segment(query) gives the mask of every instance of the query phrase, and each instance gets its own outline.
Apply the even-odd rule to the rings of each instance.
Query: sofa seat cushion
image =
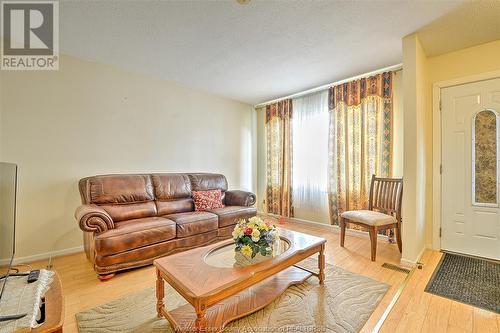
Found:
[[[134,219],[115,223],[115,228],[99,234],[95,237],[95,249],[98,254],[102,256],[120,253],[157,243],[163,242],[172,239],[176,237],[176,223],[166,218],[158,217],[147,217],[149,218]]]
[[[216,214],[219,218],[219,228],[220,228],[236,224],[238,220],[244,218],[246,219],[255,216],[257,212],[255,207],[237,206],[226,206],[226,207],[209,210],[209,212]]]
[[[162,216],[173,221],[177,224],[177,238],[181,238],[199,234],[219,229],[218,228],[218,219],[217,215],[207,212],[186,212],[173,214]]]

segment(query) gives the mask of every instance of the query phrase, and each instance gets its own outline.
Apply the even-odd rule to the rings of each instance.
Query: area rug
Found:
[[[326,264],[325,286],[319,285],[317,278],[312,277],[302,284],[290,287],[279,297],[269,305],[251,315],[232,322],[226,326],[224,332],[283,332],[287,331],[306,332],[357,332],[361,329],[388,289],[388,285],[357,274],[352,273],[335,266]],[[149,288],[142,291],[77,314],[76,315],[79,333],[110,332],[174,332],[167,320],[156,317],[156,300],[154,288]],[[187,302],[166,283],[165,292],[166,309],[171,310]],[[316,261],[308,261],[300,264],[309,268],[316,267]]]
[[[434,294],[464,303],[495,312],[500,314],[500,264],[487,260],[448,253],[444,253],[442,258],[428,284],[425,291]]]

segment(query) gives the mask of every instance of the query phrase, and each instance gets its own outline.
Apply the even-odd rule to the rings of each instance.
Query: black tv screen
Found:
[[[17,172],[17,165],[9,163],[0,162],[0,276],[8,274],[11,266],[15,251],[15,229],[16,207]],[[7,279],[5,278],[0,280],[0,300]]]

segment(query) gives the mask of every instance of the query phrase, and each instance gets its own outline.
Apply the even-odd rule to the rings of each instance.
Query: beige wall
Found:
[[[500,70],[500,40],[432,57],[426,57],[418,38],[417,33],[403,38],[404,94],[405,99],[404,108],[405,125],[404,130],[405,149],[404,162],[405,187],[403,213],[403,261],[415,262],[425,247],[432,247],[433,223],[433,212],[434,200],[432,190],[434,180],[432,175],[433,157],[433,103],[432,90],[435,83],[493,71]]]
[[[255,112],[251,106],[148,77],[122,71],[113,67],[62,56],[59,71],[2,72],[2,94],[1,159],[19,163],[18,234],[18,258],[52,252],[56,253],[82,245],[82,235],[73,216],[74,210],[80,203],[77,183],[80,178],[95,174],[141,172],[187,172],[191,171],[220,172],[227,176],[230,188],[254,190],[256,186]]]

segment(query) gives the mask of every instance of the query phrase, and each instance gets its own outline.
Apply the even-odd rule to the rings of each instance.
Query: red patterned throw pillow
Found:
[[[194,200],[195,206],[195,211],[204,211],[224,207],[222,200],[222,193],[220,189],[215,190],[199,191],[193,191],[192,194]]]

